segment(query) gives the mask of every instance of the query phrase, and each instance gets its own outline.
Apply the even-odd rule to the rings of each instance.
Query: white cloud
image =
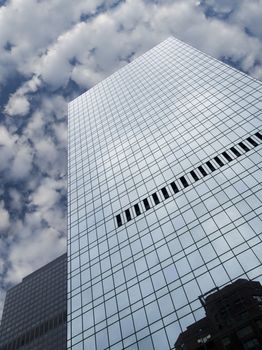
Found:
[[[15,155],[11,169],[11,177],[18,180],[24,178],[29,175],[30,171],[31,171],[32,165],[33,155],[31,147],[27,144],[26,143],[22,143],[20,147],[19,146]]]
[[[7,104],[5,108],[5,113],[9,115],[10,116],[22,116],[27,115],[30,109],[30,103],[27,95],[36,91],[40,85],[40,79],[35,76],[33,76],[33,78],[25,82],[15,93],[11,95]]]
[[[6,172],[7,176],[7,180],[16,179],[22,179],[26,177],[30,172],[32,165],[33,155],[32,150],[27,141],[24,137],[20,137],[19,138],[17,134],[13,134],[4,127],[0,127],[0,146],[1,150],[0,155],[0,171]]]
[[[58,201],[59,197],[57,190],[61,188],[59,181],[55,181],[51,179],[45,179],[36,191],[36,192],[31,195],[31,199],[33,204],[37,206],[46,208],[47,207],[53,207],[57,201]]]
[[[65,238],[61,238],[58,232],[51,228],[47,228],[38,231],[32,234],[25,238],[20,240],[12,245],[10,252],[9,258],[12,264],[7,274],[6,281],[9,283],[19,283],[23,277],[27,275],[36,269],[42,266],[48,262],[52,259],[61,254],[65,251]]]
[[[79,64],[72,69],[71,79],[77,83],[78,86],[85,87],[85,88],[91,85],[91,86],[96,84],[96,83],[102,79],[102,74],[98,72],[94,71],[87,67],[83,64]]]
[[[36,154],[35,153],[34,163],[40,170],[43,174],[47,174],[54,179],[60,178],[62,176],[66,173],[66,144],[64,143],[57,145],[54,143],[54,139],[48,136],[44,139],[34,140],[34,147]],[[55,134],[58,129],[58,125],[53,127]]]
[[[60,146],[60,147],[64,147],[62,148],[67,149],[67,125],[64,123],[56,123],[58,124],[54,125],[54,130],[56,137],[57,140]]]
[[[69,0],[57,0],[43,1],[31,0],[25,1],[17,0],[13,0],[0,8],[0,66],[4,64],[5,74],[1,75],[3,80],[11,71],[15,67],[20,73],[30,75],[39,56],[43,54],[51,43],[62,33],[69,29],[72,25],[80,20],[81,15],[89,15],[93,14],[95,10],[103,1],[95,0],[88,0],[90,1],[80,0],[73,3]],[[8,43],[10,47],[8,52],[4,49]]]
[[[15,116],[18,115],[23,116],[27,114],[29,112],[30,104],[28,100],[25,96],[22,96],[17,94],[13,94],[10,98],[6,107],[5,110],[6,113],[11,116]]]
[[[6,170],[6,169],[10,163],[14,156],[15,152],[15,147],[16,141],[18,137],[13,135],[8,131],[6,127],[2,126],[0,126],[0,150],[1,148],[0,157],[0,171]]]
[[[5,208],[4,203],[2,200],[0,203],[0,232],[5,232],[8,228],[10,225],[10,217],[8,212]]]
[[[138,0],[127,0],[114,11],[98,15],[91,21],[79,23],[60,35],[57,41],[53,43],[37,63],[37,74],[41,75],[44,81],[55,87],[63,85],[71,78],[77,83],[83,86],[89,87],[117,69],[123,64],[122,58],[128,56],[133,53],[137,56],[167,37],[173,35],[218,58],[222,56],[230,57],[236,60],[246,59],[241,67],[249,72],[251,65],[245,64],[247,60],[251,62],[262,59],[262,46],[260,41],[248,35],[245,31],[242,24],[238,24],[236,17],[234,21],[228,22],[222,21],[215,18],[206,18],[201,9],[192,1],[186,2],[182,1],[170,2],[158,6]],[[74,66],[70,63],[74,58],[77,62]],[[245,2],[240,9],[250,6]]]
[[[23,199],[21,193],[17,189],[13,188],[9,190],[9,193],[11,201],[10,203],[12,210],[16,210],[19,211],[23,208]]]
[[[52,96],[44,97],[42,100],[42,105],[41,109],[43,110],[45,114],[54,114],[57,120],[62,120],[66,118],[67,116],[67,102],[63,96],[61,95],[50,95]]]
[[[24,132],[25,135],[30,139],[40,139],[38,138],[44,137],[44,128],[46,124],[45,121],[45,116],[42,111],[38,110],[33,113],[32,114],[30,119]]]
[[[8,12],[4,21],[5,25],[6,41],[15,42],[15,49],[11,50],[12,54],[16,57],[16,50],[23,53],[25,57],[24,62],[20,57],[14,61],[19,71],[30,75],[41,76],[44,81],[54,88],[65,86],[70,78],[82,86],[89,87],[123,65],[122,58],[133,53],[137,56],[155,44],[169,36],[173,35],[217,57],[226,56],[238,60],[251,55],[254,61],[261,60],[261,42],[257,41],[246,33],[245,28],[249,28],[252,32],[261,35],[260,14],[262,10],[261,1],[240,1],[237,5],[235,1],[205,1],[216,10],[225,13],[230,12],[234,7],[235,11],[227,22],[213,18],[206,18],[201,6],[197,6],[195,1],[163,1],[158,5],[140,0],[128,0],[119,5],[116,9],[95,16],[86,22],[79,21],[82,14],[93,14],[96,8],[103,1],[93,1],[88,5],[81,1],[66,9],[63,1],[38,2],[31,0],[29,5],[17,0],[1,12]],[[34,19],[25,25],[25,19],[15,24],[20,31],[19,40],[11,35],[11,24],[14,33],[12,16],[16,10],[27,18],[34,11]],[[21,94],[17,98],[22,105],[21,109],[24,114],[28,106],[25,100],[21,100]],[[29,25],[32,29],[37,20],[37,28],[46,27],[47,31],[37,30],[29,31]],[[23,50],[23,42],[31,42],[30,46]],[[243,64],[243,69],[249,71],[250,66]],[[20,41],[21,35],[25,39]],[[6,39],[10,35],[12,39]],[[25,61],[29,63],[25,66]]]
[[[255,35],[261,39],[262,39],[262,28],[261,24],[262,12],[262,1],[260,0],[252,0],[250,1],[243,1],[241,2],[241,6],[238,6],[236,11],[233,14],[231,20],[236,24],[240,26],[244,29],[247,28],[254,35]]]

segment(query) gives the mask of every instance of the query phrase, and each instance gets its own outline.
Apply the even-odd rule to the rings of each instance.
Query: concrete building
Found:
[[[25,350],[61,350],[66,349],[66,333],[67,329],[66,325],[67,303],[67,255],[65,254],[27,276],[17,285],[7,291],[0,329],[0,350],[14,350],[18,349]]]

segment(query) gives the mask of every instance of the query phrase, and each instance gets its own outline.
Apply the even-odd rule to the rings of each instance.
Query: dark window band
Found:
[[[144,205],[146,210],[149,210],[150,209],[150,205],[147,198],[146,197],[143,201]]]
[[[217,156],[215,157],[214,158],[214,159],[216,162],[220,167],[224,166],[224,164],[221,159]]]
[[[216,170],[216,169],[210,161],[207,161],[206,164],[208,167],[212,172]]]
[[[248,152],[250,149],[242,142],[240,142],[239,145],[245,152]]]
[[[230,149],[237,157],[241,156],[241,154],[235,147],[231,147]]]
[[[253,147],[257,147],[258,145],[258,144],[255,140],[250,137],[248,137],[247,140]]]
[[[164,186],[161,190],[162,193],[165,199],[168,199],[169,197],[169,195],[166,188]]]
[[[137,216],[141,215],[141,213],[140,209],[139,204],[135,204],[134,206],[135,212]]]
[[[158,197],[157,193],[153,193],[152,195],[154,202],[156,205],[160,203],[160,201]]]
[[[122,221],[121,216],[119,213],[116,217],[118,227],[120,227],[122,225]]]
[[[128,222],[131,221],[132,218],[131,217],[130,211],[131,210],[127,209],[125,211],[126,218]]]
[[[228,163],[248,152],[253,148],[257,147],[262,141],[262,136],[260,132],[257,132],[253,135],[248,137],[244,140],[240,142],[235,146],[230,147],[229,149],[224,151],[220,154],[205,162],[204,165],[200,165],[197,167],[198,173],[195,168],[188,173],[182,176],[177,180],[173,181],[166,186],[160,189],[163,196],[161,198],[160,193],[154,192],[151,196],[151,201],[152,205],[158,205],[163,197],[166,199],[170,198],[168,186],[170,186],[174,194],[176,194],[180,191],[181,185],[186,189],[190,184],[187,179],[192,179],[196,182],[200,179],[202,174],[203,178]],[[117,227],[123,226],[123,221],[129,222],[133,219],[131,215],[132,211],[129,209],[124,210],[125,215],[120,214],[116,215],[116,219]],[[148,198],[144,198],[142,202],[145,209],[147,212],[151,207]],[[142,213],[138,203],[134,205],[135,215],[138,216]],[[178,185],[180,181],[180,186]],[[126,218],[123,220],[124,216]],[[191,176],[190,178],[189,173]]]
[[[232,161],[233,160],[229,154],[225,151],[223,152],[222,153],[222,154],[228,162]]]
[[[199,178],[193,169],[191,172],[190,170],[190,173],[194,180],[197,181],[199,180]]]
[[[175,182],[174,181],[170,183],[172,184],[170,184],[172,188],[172,189],[175,194],[179,192],[179,190]]]
[[[200,165],[198,168],[201,173],[204,177],[208,175],[204,168]]]

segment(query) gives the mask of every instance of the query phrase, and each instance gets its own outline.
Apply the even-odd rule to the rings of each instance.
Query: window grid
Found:
[[[215,286],[221,287],[240,277],[261,280],[261,194],[261,164],[260,137],[254,134],[261,129],[260,113],[261,83],[171,37],[117,72],[69,104],[69,235],[68,239],[69,259],[69,279],[68,302],[70,307],[68,344],[71,350],[96,349],[144,349],[163,350],[171,348],[180,332],[204,315],[197,297]],[[116,229],[116,214],[122,225]],[[217,170],[209,169],[208,162]]]
[[[218,156],[214,156],[212,163],[210,160],[205,163],[208,167],[211,173],[219,169],[214,166],[214,160],[221,169],[225,164],[222,160],[220,155],[224,155],[224,161],[226,160],[230,162],[234,160],[229,154],[229,150],[223,152]],[[190,174],[192,178],[195,182],[199,180],[199,178],[194,169],[184,176],[180,177],[179,181],[180,180],[182,184],[183,188],[187,188],[189,185],[187,178]],[[242,148],[242,154],[233,146],[230,149],[235,156],[238,157],[242,156],[244,154],[243,152],[249,152],[252,148],[248,148],[246,144],[242,141],[237,144]],[[256,136],[258,140],[262,140],[262,136],[259,131],[253,135],[248,137],[245,141],[249,141],[247,142],[254,147],[256,147],[260,144],[253,138]],[[173,190],[173,194],[180,192],[175,181],[173,181],[169,184]],[[123,225],[123,222],[120,213],[116,217],[117,228]],[[198,166],[199,171],[203,177],[207,176],[208,174],[203,168],[203,164]],[[156,191],[152,195],[155,205],[159,204],[160,202]],[[146,199],[142,199],[145,207],[145,210],[149,210],[150,208],[147,197]],[[128,222],[132,220],[129,208],[124,211],[129,213],[128,218],[126,215],[126,221]],[[162,193],[166,193],[165,199],[168,199],[169,197],[166,187],[161,188]],[[137,203],[133,206],[139,207],[139,214],[137,216],[141,214],[140,208],[143,207],[141,204]],[[157,198],[157,200],[154,199]]]

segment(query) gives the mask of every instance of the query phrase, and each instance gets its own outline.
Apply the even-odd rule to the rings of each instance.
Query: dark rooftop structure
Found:
[[[9,290],[6,295],[0,331],[0,350],[13,350],[17,349],[26,350],[61,350],[66,349],[66,319],[67,303],[66,299],[67,295],[67,254],[63,255],[27,276],[17,285]]]
[[[262,349],[262,288],[260,283],[255,281],[249,281],[244,279],[240,279],[229,285],[226,286],[220,290],[218,289],[210,291],[212,294],[204,295],[200,297],[200,301],[205,309],[206,317],[187,327],[187,330],[180,334],[175,344],[175,350],[199,350],[203,349],[207,350],[211,349],[216,350],[257,350]]]

